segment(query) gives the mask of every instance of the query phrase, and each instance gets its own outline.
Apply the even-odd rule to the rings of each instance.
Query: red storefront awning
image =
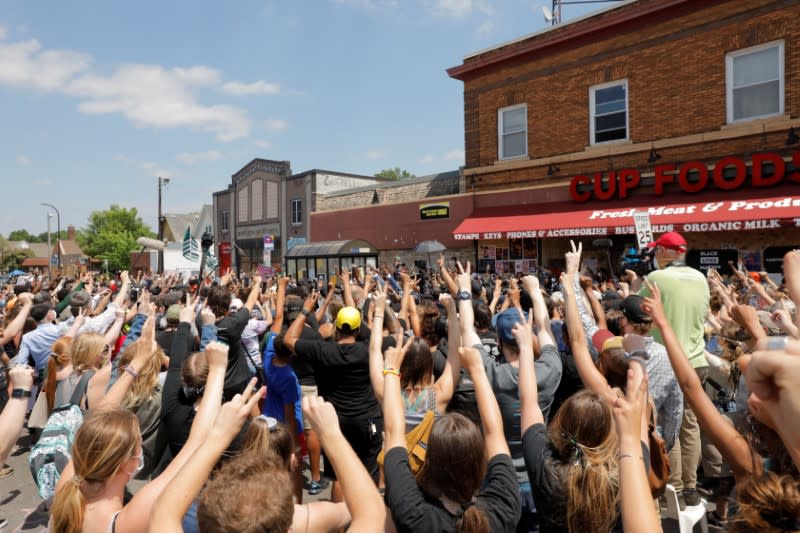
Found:
[[[496,207],[477,209],[454,230],[454,238],[458,240],[561,237],[622,235],[634,233],[633,212],[648,211],[654,234],[669,231],[690,232],[739,231],[766,229],[776,229],[789,226],[800,227],[800,196],[785,195],[751,199],[743,197],[718,201],[680,202],[673,199],[658,205],[594,204],[594,209],[574,210],[575,204],[545,204],[521,206]]]

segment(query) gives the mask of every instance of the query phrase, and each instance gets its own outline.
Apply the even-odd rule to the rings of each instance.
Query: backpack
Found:
[[[39,494],[44,500],[53,496],[61,474],[66,467],[71,457],[70,452],[75,436],[83,421],[84,417],[80,404],[87,391],[89,379],[94,375],[94,371],[87,371],[81,378],[74,390],[68,403],[53,410],[46,423],[39,440],[32,448],[28,459],[31,472],[38,489]]]
[[[406,446],[410,470],[413,475],[417,476],[424,465],[426,457],[428,440],[435,418],[435,412],[432,410],[428,410],[420,424],[406,434]],[[384,463],[384,450],[382,450],[378,457],[378,464],[382,467]]]

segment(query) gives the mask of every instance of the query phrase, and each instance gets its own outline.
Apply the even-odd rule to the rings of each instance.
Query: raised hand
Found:
[[[220,368],[224,369],[227,368],[229,349],[228,345],[215,341],[208,343],[205,349],[205,354],[209,368]]]
[[[407,352],[414,340],[411,336],[401,347],[395,346],[386,350],[384,359],[386,367],[389,368],[399,369]]]
[[[570,240],[571,250],[565,254],[566,262],[566,272],[572,274],[572,275],[577,274],[580,265],[582,250],[582,243],[580,241],[576,249],[574,241]]]
[[[216,438],[224,439],[228,442],[232,441],[239,433],[245,421],[258,401],[263,395],[265,388],[255,390],[256,379],[254,377],[247,386],[242,394],[236,394],[230,401],[223,404],[218,413],[212,430]]]
[[[320,396],[303,396],[302,403],[303,413],[311,425],[319,434],[322,440],[331,435],[340,433],[339,421],[335,409],[331,403],[327,402]]]

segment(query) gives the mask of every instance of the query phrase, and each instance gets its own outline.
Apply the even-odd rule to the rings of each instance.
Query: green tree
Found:
[[[90,216],[88,226],[78,234],[79,243],[83,251],[88,255],[95,258],[108,260],[108,270],[124,270],[130,267],[130,254],[137,248],[136,239],[142,237],[156,238],[156,236],[138,215],[136,208],[127,209],[113,204],[109,210],[93,212]]]
[[[33,257],[34,253],[29,249],[16,248],[12,249],[5,249],[0,256],[0,270],[9,271],[19,268],[21,268],[22,263],[26,258]]]
[[[39,234],[36,242],[42,242],[46,243],[48,238],[47,232],[42,232],[44,233]],[[59,234],[56,230],[52,230],[50,234],[50,238],[52,243],[56,242]],[[67,240],[67,231],[62,229],[60,233],[60,240]]]
[[[11,232],[8,237],[8,240],[13,241],[25,241],[31,243],[41,242],[38,236],[31,234],[27,230],[23,229],[19,229]],[[45,243],[46,241],[46,232],[45,234]]]
[[[396,167],[392,169],[385,169],[375,174],[375,178],[376,177],[387,179],[396,180],[417,177],[411,173],[406,170],[399,167]]]

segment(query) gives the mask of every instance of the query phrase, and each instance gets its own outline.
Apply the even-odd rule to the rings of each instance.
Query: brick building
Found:
[[[294,245],[307,242],[310,237],[311,225],[310,213],[315,209],[317,196],[369,184],[382,183],[382,178],[315,169],[297,174],[292,174],[290,162],[255,158],[232,176],[231,182],[225,190],[213,193],[213,227],[220,271],[233,267],[240,271],[250,271],[266,261],[264,237],[271,236],[274,247],[269,256],[269,262],[276,266],[281,264],[286,251]]]
[[[435,257],[422,253],[418,254],[413,251],[417,244],[426,240],[437,240],[447,248],[444,254],[464,261],[474,259],[474,249],[469,244],[454,238],[453,231],[460,222],[473,211],[472,196],[461,194],[461,176],[458,170],[332,192],[316,197],[316,212],[312,214],[313,226],[311,237],[312,242],[333,241],[344,239],[363,239],[374,245],[378,252],[378,261],[391,264],[396,256],[409,265],[414,261],[429,261]]]
[[[454,232],[457,238],[474,242],[478,257],[497,270],[521,269],[537,263],[558,269],[570,237],[583,239],[585,247],[598,238],[611,239],[613,257],[635,243],[632,211],[648,211],[656,233],[672,229],[684,232],[691,248],[736,249],[756,268],[763,269],[769,246],[800,245],[800,143],[800,0],[636,0],[468,56],[447,72],[464,84],[465,153],[464,187],[473,197],[474,210]],[[596,250],[598,261],[606,251]]]

